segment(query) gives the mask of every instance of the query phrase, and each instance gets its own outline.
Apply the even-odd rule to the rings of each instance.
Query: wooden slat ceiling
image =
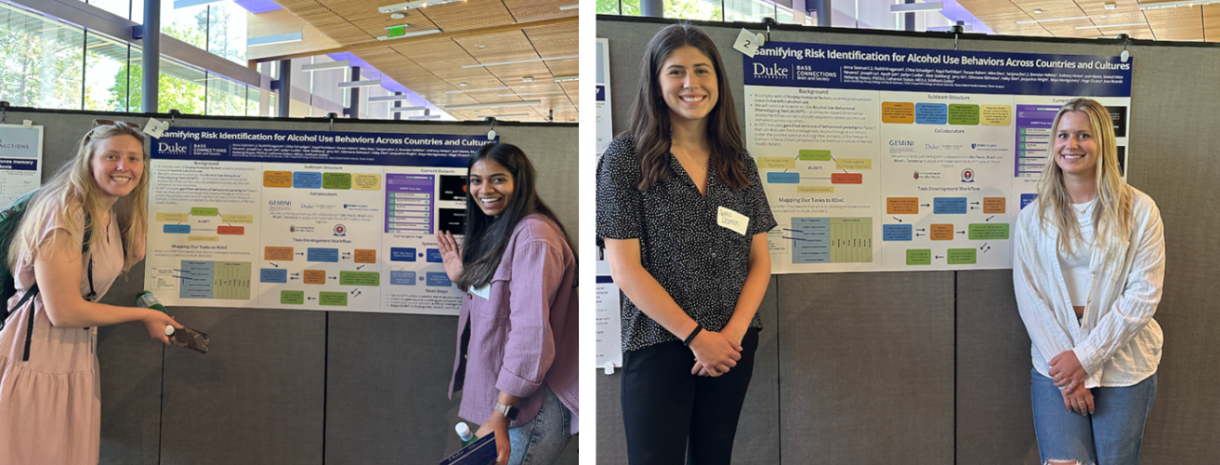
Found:
[[[579,17],[579,9],[560,10],[561,6],[575,4],[578,0],[467,0],[406,11],[406,18],[396,20],[378,11],[379,7],[395,4],[402,0],[275,0],[281,5],[343,47],[359,46],[352,53],[439,107],[541,100],[535,105],[445,111],[459,119],[481,119],[487,116],[529,114],[528,118],[512,118],[524,121],[544,121],[553,110],[554,121],[577,121],[579,98],[577,82],[556,83],[555,76],[578,75],[578,59],[565,59],[483,67],[462,68],[471,65],[578,55],[578,24],[574,21],[537,27],[479,32],[490,28],[548,20]],[[439,29],[444,33],[466,32],[450,38],[411,41],[396,44],[394,40],[383,41],[384,46],[369,46],[386,34],[386,27],[408,25],[406,32]]]
[[[1086,38],[1097,37],[1113,37],[1124,33],[1135,39],[1220,42],[1220,4],[1141,10],[1140,5],[1151,5],[1164,2],[1128,0],[957,0],[960,4],[997,34]],[[1036,20],[1040,22],[1023,24],[1016,23]],[[1106,9],[1106,4],[1112,4],[1114,9]]]

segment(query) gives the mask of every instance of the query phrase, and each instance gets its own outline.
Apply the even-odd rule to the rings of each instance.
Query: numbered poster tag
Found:
[[[727,208],[720,206],[718,209],[718,225],[734,231],[742,235],[746,234],[748,224],[750,219],[744,215]]]
[[[143,131],[146,134],[155,138],[160,138],[165,130],[166,130],[168,125],[161,121],[152,118],[151,117]]]
[[[490,299],[490,283],[479,288],[471,288],[471,293],[486,300]]]
[[[759,45],[755,34],[743,28],[740,33],[734,44],[734,48],[744,54],[752,58],[754,57],[757,52]]]

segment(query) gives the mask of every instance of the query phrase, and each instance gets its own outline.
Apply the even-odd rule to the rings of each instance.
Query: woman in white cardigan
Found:
[[[1031,338],[1033,366],[1031,386],[1035,425],[1042,461],[1049,464],[1114,465],[1137,465],[1145,422],[1157,394],[1156,370],[1161,357],[1162,330],[1152,317],[1160,300],[1164,269],[1164,242],[1160,212],[1150,197],[1125,183],[1119,171],[1113,124],[1106,108],[1096,101],[1076,98],[1060,110],[1053,123],[1053,156],[1038,186],[1038,198],[1019,213],[1014,236],[1014,284],[1019,312]]]

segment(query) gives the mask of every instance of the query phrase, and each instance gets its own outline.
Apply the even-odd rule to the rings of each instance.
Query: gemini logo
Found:
[[[180,155],[184,155],[188,153],[188,147],[184,145],[166,143],[162,142],[158,145],[159,152],[167,154]]]
[[[787,79],[789,76],[789,70],[776,64],[768,66],[761,63],[754,63],[754,77],[759,78],[759,77],[777,79]]]

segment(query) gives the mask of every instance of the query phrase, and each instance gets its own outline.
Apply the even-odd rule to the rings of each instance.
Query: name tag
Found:
[[[718,225],[734,231],[745,236],[750,219],[744,215],[727,208],[720,206],[718,209]]]
[[[471,288],[470,292],[473,294],[486,300],[489,300],[490,296],[490,283],[480,288]]]

